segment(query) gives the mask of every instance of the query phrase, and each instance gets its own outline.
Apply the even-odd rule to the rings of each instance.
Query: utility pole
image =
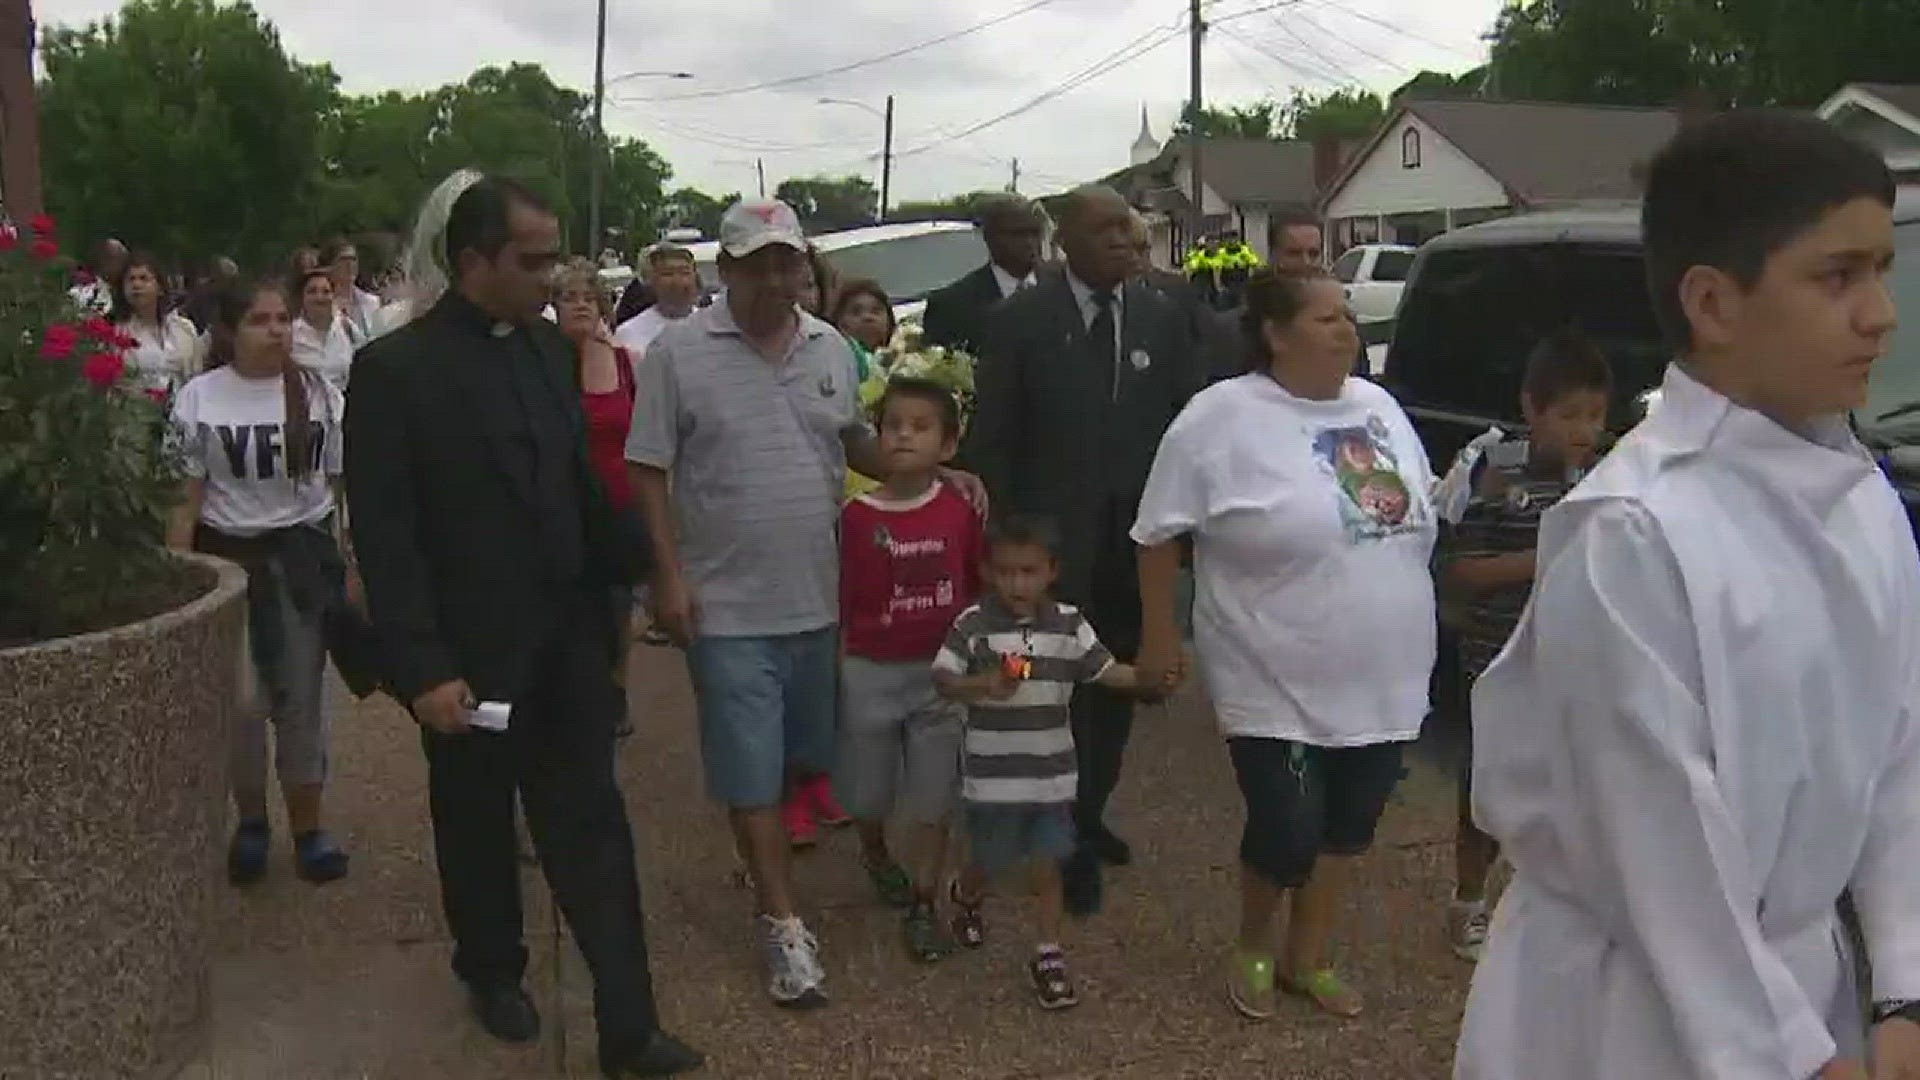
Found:
[[[1019,193],[1020,166],[1018,157],[1011,160],[1011,173],[1008,191],[1015,194]]]
[[[0,196],[7,216],[20,225],[43,210],[35,90],[32,67],[35,29],[29,0],[0,0]]]
[[[894,96],[889,94],[885,104],[883,145],[879,210],[878,218],[880,223],[885,223],[889,206],[894,124]]]
[[[1202,16],[1202,0],[1190,0],[1190,105],[1188,150],[1191,184],[1191,225],[1185,242],[1188,249],[1197,246],[1204,228],[1205,210],[1202,159],[1203,142],[1201,134],[1204,104],[1202,81],[1203,43],[1206,26]]]
[[[594,81],[594,98],[591,160],[589,178],[589,250],[586,254],[597,262],[602,244],[602,196],[603,172],[607,148],[603,121],[605,94],[605,61],[607,30],[607,0],[598,0],[598,7]]]
[[[764,158],[756,158],[755,163],[758,186],[759,197],[763,199],[767,196],[764,162]]]

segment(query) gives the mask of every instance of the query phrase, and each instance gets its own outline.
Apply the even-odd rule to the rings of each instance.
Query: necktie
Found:
[[[1117,326],[1115,309],[1116,297],[1112,290],[1095,291],[1092,297],[1097,309],[1089,328],[1089,336],[1092,355],[1112,372],[1112,392],[1114,399],[1118,399],[1119,386]]]

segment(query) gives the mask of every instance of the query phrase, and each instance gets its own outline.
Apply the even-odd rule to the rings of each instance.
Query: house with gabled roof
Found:
[[[1881,149],[1897,178],[1903,183],[1920,184],[1920,84],[1896,84],[1861,82],[1843,86],[1816,110],[1819,116]]]
[[[1367,242],[1418,244],[1452,228],[1529,210],[1618,206],[1638,201],[1642,168],[1680,126],[1680,110],[1479,99],[1402,99],[1366,145],[1350,160],[1320,200],[1332,251]]]

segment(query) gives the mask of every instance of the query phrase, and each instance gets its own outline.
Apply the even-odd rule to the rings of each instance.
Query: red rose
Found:
[[[96,283],[96,278],[94,274],[85,268],[81,268],[74,271],[73,278],[75,285],[80,286],[90,286]]]
[[[35,236],[42,238],[52,238],[56,231],[54,219],[45,213],[34,214],[29,220],[28,227]]]
[[[109,342],[110,344],[121,350],[130,350],[138,348],[140,344],[138,339],[115,328]]]
[[[81,375],[95,387],[101,389],[108,389],[120,379],[125,367],[125,360],[119,353],[109,352],[97,352],[87,357],[81,368]]]
[[[0,252],[10,251],[17,246],[17,232],[8,224],[0,221]]]
[[[71,324],[55,324],[48,327],[44,333],[41,348],[41,356],[51,360],[63,360],[68,358],[72,353],[79,340],[79,331]]]
[[[47,239],[35,239],[28,249],[30,257],[40,261],[50,261],[58,255],[58,245],[52,241]]]
[[[82,332],[91,339],[106,344],[113,344],[119,332],[106,318],[96,315],[85,320],[81,325]]]
[[[144,392],[147,397],[156,404],[165,407],[168,403],[169,394],[166,389],[156,388],[147,388]]]

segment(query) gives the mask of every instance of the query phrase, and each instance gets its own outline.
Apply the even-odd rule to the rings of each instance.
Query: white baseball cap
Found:
[[[719,241],[721,249],[733,258],[743,258],[770,244],[783,244],[801,252],[808,250],[805,235],[795,211],[787,204],[778,200],[743,200],[728,208],[721,219]]]

